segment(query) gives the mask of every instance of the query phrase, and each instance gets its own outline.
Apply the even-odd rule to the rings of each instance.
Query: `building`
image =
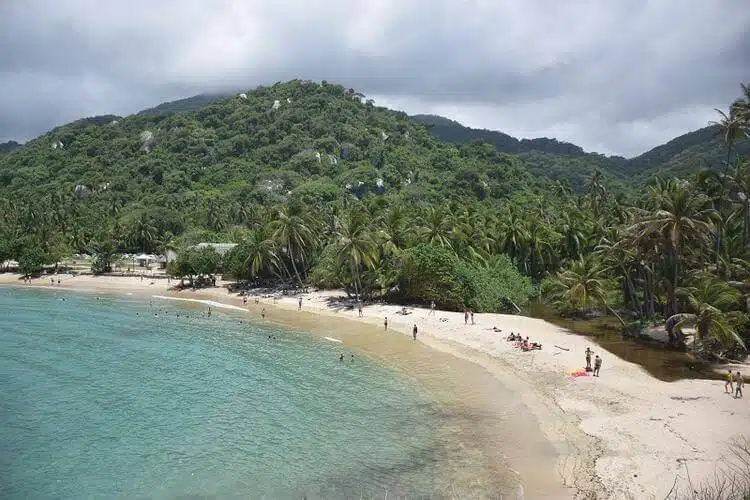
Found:
[[[195,244],[194,248],[199,249],[207,248],[212,246],[216,252],[221,256],[224,256],[226,253],[237,245],[236,243],[200,243],[196,245]]]

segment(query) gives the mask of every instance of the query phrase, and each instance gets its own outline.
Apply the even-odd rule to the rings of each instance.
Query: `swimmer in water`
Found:
[[[340,355],[339,361],[342,362],[344,361],[344,355],[343,353],[341,354]]]

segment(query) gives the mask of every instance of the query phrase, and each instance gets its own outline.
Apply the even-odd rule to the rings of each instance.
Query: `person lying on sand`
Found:
[[[509,341],[518,341],[522,340],[520,335],[517,335],[513,332],[511,332],[509,336],[508,336],[506,340]]]
[[[409,312],[406,307],[402,307],[401,311],[399,312],[398,313],[398,314],[405,315],[411,314],[410,310]]]

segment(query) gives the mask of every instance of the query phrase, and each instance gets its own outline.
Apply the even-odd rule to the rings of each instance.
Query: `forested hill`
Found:
[[[642,184],[658,176],[688,176],[704,169],[719,171],[725,166],[727,150],[718,126],[710,126],[683,135],[631,159],[586,152],[577,145],[546,138],[520,140],[501,132],[467,127],[455,121],[437,115],[414,115],[412,119],[429,126],[431,133],[442,140],[458,144],[469,144],[475,141],[486,141],[502,152],[519,154],[536,175],[544,175],[552,179],[565,179],[576,188],[597,169],[603,172],[605,176],[633,184]],[[750,151],[750,140],[738,141],[734,146],[735,155],[747,155]]]
[[[22,145],[15,141],[7,141],[9,142],[0,143],[0,154],[7,153],[8,153],[15,150],[16,149],[20,148]]]
[[[236,211],[248,210],[253,205],[270,205],[295,199],[324,202],[339,199],[347,193],[363,198],[369,196],[397,197],[414,204],[450,200],[507,199],[517,193],[533,193],[542,187],[545,181],[534,178],[516,156],[501,154],[486,145],[459,147],[437,141],[424,127],[409,120],[406,115],[366,103],[361,95],[338,85],[293,81],[238,94],[200,107],[199,111],[174,114],[142,113],[127,117],[107,116],[84,119],[55,129],[0,158],[0,198],[33,200],[52,195],[83,200],[87,206],[117,212],[121,217],[144,208],[159,207],[179,211],[180,227],[207,227],[218,230],[236,222]]]

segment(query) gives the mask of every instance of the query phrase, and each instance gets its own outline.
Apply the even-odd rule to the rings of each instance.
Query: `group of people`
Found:
[[[733,374],[731,369],[728,369],[727,375],[727,379],[725,383],[725,392],[729,394],[733,393],[735,398],[742,398],[742,388],[744,384],[744,380],[739,370]]]
[[[519,334],[511,332],[506,339],[506,341],[513,342],[517,342],[517,346],[523,351],[540,350],[542,349],[542,343],[533,342],[529,341],[529,337],[527,336],[524,338]],[[493,331],[498,332],[502,332],[502,330],[495,327],[493,327]]]

